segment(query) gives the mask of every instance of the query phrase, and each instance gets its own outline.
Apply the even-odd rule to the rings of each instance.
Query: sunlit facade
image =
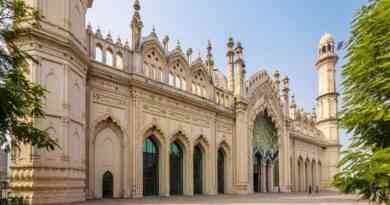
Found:
[[[36,126],[47,129],[51,137],[57,139],[61,148],[51,152],[27,146],[13,152],[12,167],[12,190],[31,200],[31,204],[52,204],[76,202],[88,199],[115,198],[137,198],[148,196],[239,194],[248,194],[256,192],[304,192],[310,189],[319,191],[330,188],[331,177],[335,174],[340,147],[337,120],[337,95],[335,85],[335,67],[337,59],[333,37],[326,33],[320,40],[316,66],[319,78],[319,93],[316,106],[316,113],[306,113],[297,106],[289,88],[289,78],[274,70],[271,75],[265,70],[260,70],[247,78],[243,45],[232,38],[228,39],[226,48],[227,76],[214,65],[212,43],[208,42],[206,58],[193,58],[192,49],[183,49],[178,42],[173,48],[169,48],[169,37],[160,38],[154,30],[145,36],[141,14],[141,6],[138,0],[134,1],[131,24],[131,42],[124,42],[120,39],[114,41],[111,35],[103,35],[99,29],[95,30],[89,26],[85,27],[85,13],[93,5],[93,0],[43,0],[38,5],[32,1],[26,1],[43,12],[45,18],[40,29],[35,31],[26,46],[39,63],[31,64],[29,72],[31,80],[43,84],[49,92],[45,102],[46,119],[36,120]]]

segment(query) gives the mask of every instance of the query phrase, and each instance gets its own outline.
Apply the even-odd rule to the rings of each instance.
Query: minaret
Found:
[[[319,84],[318,86],[319,90],[319,94],[317,98],[317,126],[324,134],[328,141],[335,144],[339,144],[339,139],[337,117],[337,97],[335,77],[336,70],[335,67],[338,60],[338,57],[335,50],[335,40],[329,33],[325,33],[321,39],[318,52],[318,58],[316,63],[316,67],[318,74]]]
[[[323,134],[328,144],[324,149],[324,157],[321,162],[322,164],[320,172],[320,188],[325,189],[329,189],[332,187],[331,182],[333,177],[337,172],[337,165],[340,156],[339,133],[337,114],[337,97],[335,75],[336,70],[335,68],[338,58],[335,48],[335,40],[328,32],[322,36],[320,41],[316,66],[319,78],[319,95],[317,98],[317,117],[316,121],[317,127]]]
[[[227,46],[228,50],[226,55],[227,57],[228,64],[227,71],[228,85],[228,89],[233,92],[234,92],[234,55],[234,43],[233,38],[230,37],[228,41]]]
[[[242,97],[244,94],[244,88],[245,72],[246,74],[245,67],[245,63],[243,57],[243,50],[242,46],[240,42],[237,42],[237,44],[235,50],[236,57],[235,64],[235,71],[234,75],[235,80],[234,81],[235,85],[234,90],[234,95],[237,97]]]
[[[214,61],[212,51],[212,46],[211,41],[208,41],[207,52],[207,59],[206,66],[207,64],[209,74],[211,75],[213,74],[214,66]]]
[[[143,24],[143,23],[141,19],[140,12],[139,12],[141,8],[139,0],[135,0],[134,3],[133,7],[135,11],[133,15],[131,23],[132,37],[132,49],[135,50],[139,49],[140,45],[142,32]]]

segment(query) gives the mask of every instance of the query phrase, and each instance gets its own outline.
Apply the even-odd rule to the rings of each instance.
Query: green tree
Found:
[[[343,67],[343,100],[341,120],[343,127],[352,135],[351,144],[347,150],[343,152],[343,158],[339,164],[340,172],[334,177],[334,185],[344,192],[357,194],[373,203],[390,205],[390,0],[373,0],[359,10],[356,14],[352,22],[352,27],[351,36],[347,44],[347,62]]]
[[[43,101],[47,91],[39,85],[28,80],[26,74],[29,63],[34,63],[35,59],[20,47],[21,39],[28,37],[33,28],[39,27],[40,16],[39,12],[30,7],[22,0],[0,0],[0,146],[10,143],[13,147],[19,147],[24,144],[31,144],[40,148],[45,148],[52,151],[57,146],[56,141],[50,138],[46,130],[42,130],[34,126],[37,119],[44,118],[45,114],[43,110]]]

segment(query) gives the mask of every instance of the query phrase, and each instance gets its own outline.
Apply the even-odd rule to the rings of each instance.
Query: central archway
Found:
[[[143,195],[145,196],[149,196],[158,195],[159,193],[159,148],[156,142],[156,140],[154,136],[150,136],[149,138],[145,139],[144,143],[143,154]]]
[[[252,155],[253,163],[253,192],[273,192],[275,187],[279,187],[279,165],[278,161],[279,157],[279,149],[277,131],[276,127],[266,110],[257,115],[254,122],[253,133],[253,145],[252,149],[253,157]]]
[[[175,142],[170,145],[170,194],[173,195],[179,195],[183,194],[183,151],[180,145],[176,140]]]

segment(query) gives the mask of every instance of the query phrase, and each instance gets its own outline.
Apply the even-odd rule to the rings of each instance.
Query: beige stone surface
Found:
[[[144,204],[151,205],[165,204],[166,205],[215,205],[229,204],[234,205],[262,205],[260,204],[269,205],[300,205],[304,204],[313,205],[368,205],[368,202],[364,201],[358,201],[356,197],[348,195],[344,195],[335,193],[325,193],[309,195],[305,193],[286,193],[282,194],[276,193],[271,194],[266,194],[233,195],[205,196],[185,197],[172,197],[166,198],[148,197],[141,199],[123,199],[101,200],[93,200],[77,204],[78,205],[98,205],[102,204],[109,205],[130,205],[135,204],[140,205]]]
[[[212,43],[208,44],[207,57],[193,59],[191,49],[184,53],[179,41],[174,48],[168,48],[169,36],[161,40],[154,30],[148,34],[144,35],[140,1],[135,0],[133,5],[134,13],[131,22],[131,42],[124,42],[89,26],[85,28],[85,14],[92,5],[92,0],[77,1],[73,0],[26,0],[29,4],[41,10],[45,16],[40,29],[33,31],[32,37],[23,43],[38,63],[31,64],[28,73],[31,80],[40,83],[50,91],[45,101],[46,119],[36,120],[36,126],[48,130],[51,137],[57,139],[61,148],[49,153],[31,146],[25,146],[19,151],[15,149],[12,157],[11,186],[13,191],[25,197],[33,204],[50,204],[80,202],[89,199],[100,199],[102,195],[102,175],[109,171],[113,176],[113,196],[120,198],[143,198],[143,146],[145,139],[153,135],[159,150],[158,167],[158,196],[170,196],[170,168],[169,151],[171,143],[178,141],[183,151],[183,195],[192,196],[194,192],[193,152],[196,145],[202,146],[202,192],[206,195],[216,195],[218,191],[217,153],[220,149],[225,157],[223,177],[225,193],[250,194],[255,190],[254,174],[262,173],[258,178],[257,188],[264,192],[305,192],[311,186],[323,190],[330,189],[330,181],[336,170],[340,147],[337,120],[337,95],[335,85],[335,68],[337,61],[334,39],[328,33],[321,39],[316,64],[319,80],[319,96],[316,100],[316,113],[305,112],[297,106],[289,88],[290,79],[277,71],[270,75],[265,69],[247,77],[243,45],[233,39],[228,39],[227,48],[228,73],[227,77],[214,65]],[[277,158],[265,152],[261,164],[254,171],[255,155],[260,150],[254,150],[256,137],[255,126],[257,117],[265,114],[276,131],[272,154],[278,153]]]

